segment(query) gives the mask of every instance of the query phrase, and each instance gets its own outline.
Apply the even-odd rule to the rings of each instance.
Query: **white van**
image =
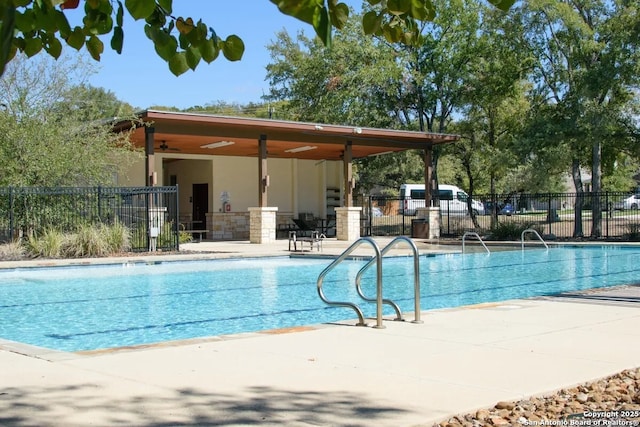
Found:
[[[441,214],[446,215],[464,215],[468,214],[467,204],[468,194],[456,186],[444,184],[440,184],[438,187]],[[425,189],[424,184],[402,184],[400,188],[401,205],[400,214],[409,215],[415,215],[416,208],[425,207]],[[472,208],[476,215],[484,214],[484,207],[482,203],[472,199]]]

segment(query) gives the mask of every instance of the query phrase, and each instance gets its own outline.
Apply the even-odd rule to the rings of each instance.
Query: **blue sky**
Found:
[[[105,51],[98,66],[98,73],[89,78],[89,84],[112,91],[121,100],[142,109],[155,105],[181,108],[225,101],[231,103],[261,102],[262,93],[269,93],[265,67],[270,61],[269,53],[265,46],[275,39],[276,33],[285,28],[292,35],[302,28],[308,36],[313,35],[313,28],[292,17],[280,13],[276,6],[268,0],[174,0],[173,15],[200,19],[215,30],[219,37],[225,38],[231,34],[237,34],[245,42],[245,51],[242,61],[229,62],[222,55],[209,65],[202,61],[195,72],[190,71],[178,77],[173,75],[164,61],[157,57],[152,43],[144,34],[142,21],[134,21],[126,16],[124,27],[125,36],[123,52],[119,55],[110,49],[109,39],[104,39]],[[359,6],[361,2],[357,0],[348,0],[346,4]],[[74,17],[70,16],[72,27]],[[67,46],[66,50],[74,51]]]

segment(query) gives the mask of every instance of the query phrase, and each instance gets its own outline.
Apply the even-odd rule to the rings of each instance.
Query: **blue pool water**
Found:
[[[264,259],[200,261],[89,267],[20,269],[0,271],[0,338],[66,351],[92,350],[321,323],[356,318],[352,309],[327,307],[318,297],[316,287],[317,276],[331,261],[319,259],[268,258]],[[546,250],[509,251],[486,254],[453,254],[421,257],[421,305],[423,310],[526,297],[599,287],[640,283],[640,248],[603,246],[591,248],[564,247]],[[394,300],[412,320],[413,303],[413,261],[406,257],[387,257],[383,263],[384,297]],[[367,316],[375,317],[375,305],[360,301],[353,280],[365,261],[346,261],[325,277],[324,292],[330,300],[358,302]],[[375,267],[364,276],[363,289],[369,296],[375,296]],[[393,314],[385,308],[385,315]]]

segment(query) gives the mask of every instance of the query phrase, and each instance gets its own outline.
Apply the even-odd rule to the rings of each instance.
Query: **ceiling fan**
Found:
[[[159,148],[163,151],[171,150],[172,151],[180,151],[180,149],[171,147],[168,146],[165,140],[163,140],[159,146]]]

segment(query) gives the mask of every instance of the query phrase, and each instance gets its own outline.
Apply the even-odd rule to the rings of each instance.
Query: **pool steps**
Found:
[[[474,232],[466,232],[463,234],[462,241],[462,253],[465,253],[465,241],[467,237],[476,237],[480,242],[489,255],[490,251],[481,238],[478,233]]]
[[[396,314],[395,320],[400,321],[404,320],[399,306],[391,300],[382,298],[382,259],[387,252],[401,242],[405,242],[413,252],[414,264],[414,303],[415,307],[413,323],[422,323],[420,319],[420,281],[419,252],[413,240],[405,236],[397,236],[381,250],[376,242],[371,237],[363,237],[354,242],[325,268],[320,274],[317,280],[317,292],[322,301],[331,306],[352,308],[358,316],[357,326],[366,326],[363,313],[359,306],[351,302],[332,301],[326,298],[322,287],[325,276],[339,264],[350,256],[352,252],[364,243],[369,244],[373,247],[375,254],[359,271],[356,276],[355,283],[357,293],[364,301],[376,303],[376,323],[375,328],[384,328],[382,321],[382,304],[391,305]],[[362,275],[374,264],[376,264],[376,298],[365,296],[361,287]],[[475,237],[490,255],[490,251],[477,232],[465,232],[462,239],[462,252],[465,253],[465,242],[467,237]],[[524,238],[526,234],[534,234],[544,245],[547,249],[550,248],[535,229],[525,229],[521,235],[521,246],[524,251]]]
[[[542,243],[546,249],[550,249],[548,245],[543,239],[538,232],[534,229],[529,228],[523,231],[521,235],[521,249],[524,250],[524,243],[526,234],[534,234]],[[462,239],[462,253],[465,253],[465,242],[467,237],[475,237],[482,245],[489,255],[490,251],[481,238],[478,233],[474,232],[464,232]]]
[[[356,289],[361,298],[367,301],[376,303],[376,323],[375,328],[384,328],[382,321],[382,305],[387,304],[393,307],[397,316],[395,320],[404,320],[397,304],[390,300],[382,298],[382,259],[384,254],[401,242],[407,243],[412,250],[414,261],[414,302],[415,310],[413,323],[422,323],[420,319],[420,290],[419,267],[419,252],[414,242],[406,236],[399,236],[394,239],[381,250],[375,241],[369,237],[363,237],[359,239],[351,245],[338,257],[321,272],[317,281],[317,290],[320,298],[330,306],[347,307],[352,308],[356,313],[358,317],[358,321],[357,326],[366,326],[363,313],[359,306],[350,302],[329,301],[325,296],[322,287],[324,278],[332,269],[343,261],[357,248],[361,245],[366,243],[371,245],[374,249],[375,255],[361,268],[356,277]],[[362,291],[360,285],[362,276],[366,270],[375,263],[376,265],[376,298],[370,298],[365,296]]]
[[[521,247],[523,251],[524,249],[524,240],[525,234],[529,234],[527,233],[533,234],[543,243],[546,249],[549,249],[549,246],[547,244],[540,235],[535,229],[527,229],[522,232],[521,237]]]

